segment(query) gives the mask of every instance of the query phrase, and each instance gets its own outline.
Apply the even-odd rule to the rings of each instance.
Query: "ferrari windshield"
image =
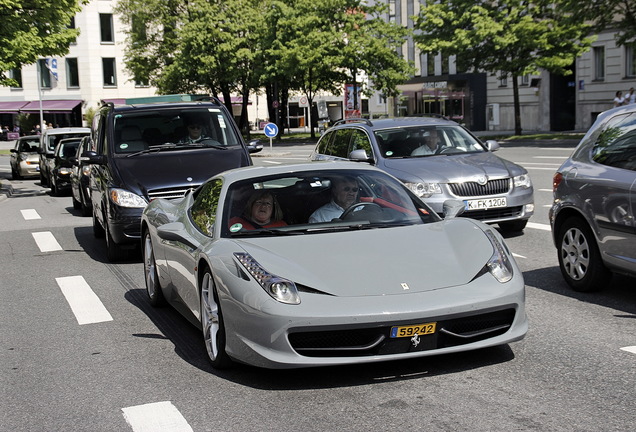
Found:
[[[403,185],[384,173],[365,170],[319,170],[295,172],[276,176],[257,178],[235,183],[228,188],[223,207],[223,236],[285,235],[317,233],[339,230],[379,228],[427,223],[439,220],[438,216],[424,204],[407,191]]]
[[[474,137],[461,127],[457,126],[438,126],[427,125],[423,126],[404,127],[378,130],[374,132],[381,154],[387,158],[405,158],[445,154],[457,154],[481,152],[487,151]]]
[[[227,118],[224,112],[219,108],[168,109],[129,112],[122,112],[115,117],[114,140],[115,154],[130,154],[169,150],[207,147],[223,148],[240,145],[237,135],[231,126],[233,120]]]

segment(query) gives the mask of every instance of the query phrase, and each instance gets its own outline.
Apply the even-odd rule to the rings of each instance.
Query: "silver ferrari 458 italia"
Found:
[[[461,201],[447,201],[444,220],[396,179],[379,169],[355,163],[320,163],[242,168],[221,173],[178,200],[155,199],[145,208],[142,220],[143,258],[146,286],[151,305],[169,303],[201,329],[212,366],[222,368],[238,362],[269,368],[287,368],[387,361],[477,349],[522,340],[528,330],[523,276],[499,233],[492,227],[471,219],[455,217],[465,208]]]

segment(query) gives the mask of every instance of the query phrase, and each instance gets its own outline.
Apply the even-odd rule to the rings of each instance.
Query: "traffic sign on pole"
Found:
[[[264,132],[266,136],[270,138],[270,151],[272,147],[272,139],[278,135],[279,129],[278,131],[278,126],[274,123],[267,123],[264,128]]]

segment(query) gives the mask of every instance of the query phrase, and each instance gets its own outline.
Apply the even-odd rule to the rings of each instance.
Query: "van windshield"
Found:
[[[164,148],[183,149],[210,146],[211,147],[226,147],[237,146],[241,144],[232,126],[232,122],[220,108],[206,107],[202,108],[139,111],[128,113],[118,113],[115,117],[115,142],[114,149],[116,154],[129,154],[157,148]]]

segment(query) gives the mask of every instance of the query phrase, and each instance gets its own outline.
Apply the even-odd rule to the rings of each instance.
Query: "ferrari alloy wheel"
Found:
[[[585,222],[579,218],[570,218],[564,222],[557,239],[558,243],[557,247],[559,263],[562,275],[566,281],[575,291],[588,292],[600,290],[611,279],[611,273],[605,267],[592,232]]]
[[[142,250],[143,255],[144,271],[146,288],[150,303],[153,306],[162,306],[165,302],[164,296],[158,281],[158,275],[153,248],[150,233],[146,232],[144,237],[143,252]]]
[[[206,270],[201,283],[201,293],[200,297],[201,309],[201,322],[206,349],[211,363],[214,368],[221,369],[227,367],[231,364],[231,360],[225,351],[225,331],[220,307],[215,287],[213,278],[209,270]]]

